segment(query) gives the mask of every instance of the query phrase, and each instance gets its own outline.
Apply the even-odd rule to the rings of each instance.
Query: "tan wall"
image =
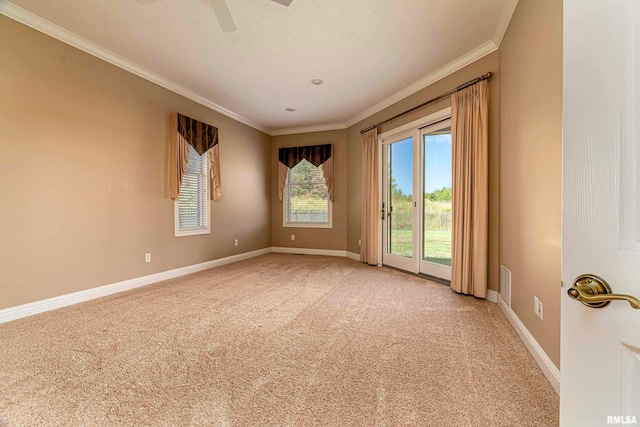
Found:
[[[554,363],[559,367],[560,349],[561,212],[562,78],[562,0],[520,0],[500,48],[501,90],[500,94],[501,184],[502,193],[501,206],[500,256],[502,264],[512,272],[512,308]],[[544,305],[544,320],[538,319],[533,312],[533,296],[539,297]]]
[[[490,71],[496,75],[490,80],[489,117],[489,264],[488,278],[490,289],[498,291],[499,287],[499,199],[500,189],[499,170],[499,83],[501,79],[499,69],[499,57],[497,51],[406,98],[352,126],[347,129],[348,153],[348,192],[349,196],[348,215],[348,251],[359,253],[358,241],[360,237],[361,181],[361,139],[360,130],[414,107]],[[450,99],[446,98],[439,102],[413,112],[394,121],[380,126],[377,132],[382,133],[450,106]]]
[[[0,202],[0,309],[270,246],[270,157],[268,136],[7,18],[0,15],[0,44],[3,50],[0,65]],[[175,110],[219,127],[223,199],[212,204],[212,231],[210,235],[174,238],[174,203],[168,197],[168,115]],[[152,253],[152,263],[144,263],[145,252]],[[241,242],[237,248],[232,241],[237,238]]]
[[[271,234],[273,247],[280,247],[342,250],[346,250],[347,185],[347,163],[346,130],[337,130],[335,131],[328,131],[276,136],[271,139],[271,180],[272,208],[271,214],[272,222]],[[282,147],[314,145],[317,144],[333,144],[334,180],[333,226],[331,229],[319,228],[283,227],[283,204],[278,199],[277,177],[278,173],[278,149]],[[291,240],[291,234],[295,234],[295,241]]]

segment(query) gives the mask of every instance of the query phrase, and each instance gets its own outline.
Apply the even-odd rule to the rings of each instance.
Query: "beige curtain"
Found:
[[[487,293],[488,222],[488,81],[484,80],[452,95],[452,137],[453,175],[452,188],[453,192],[452,263],[452,274],[451,287],[455,292],[485,298]]]
[[[170,134],[170,157],[169,161],[170,169],[170,194],[172,199],[175,199],[179,197],[180,188],[182,184],[182,179],[185,173],[188,162],[188,156],[190,148],[190,144],[179,133],[172,131]],[[172,118],[171,128],[173,131],[177,125],[177,117],[173,113]]]
[[[222,194],[219,155],[219,144],[217,144],[209,150],[209,167],[210,171],[211,193],[211,200],[215,201],[219,200]]]
[[[324,181],[327,187],[328,192],[330,201],[334,203],[334,198],[333,189],[334,185],[333,178],[333,156],[322,163],[321,166],[323,173]]]
[[[361,212],[361,237],[360,260],[371,265],[377,265],[379,261],[378,234],[378,211],[379,207],[378,192],[378,179],[377,148],[378,144],[377,129],[375,128],[364,133],[362,143],[362,189]]]
[[[278,192],[279,202],[283,202],[283,194],[289,168],[285,165],[280,162],[278,162]]]

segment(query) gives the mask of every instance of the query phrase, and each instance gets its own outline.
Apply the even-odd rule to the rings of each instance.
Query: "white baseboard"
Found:
[[[115,283],[42,300],[0,310],[0,324],[10,321],[56,309],[140,287],[204,270],[247,259],[266,254],[271,253],[271,247],[240,254],[180,268],[131,279]]]
[[[346,253],[346,257],[357,261],[360,261],[360,254],[358,253],[351,252],[347,251]]]
[[[498,297],[499,293],[495,291],[491,290],[487,290],[487,293],[486,300],[490,302],[497,303],[498,303]]]
[[[347,256],[347,252],[343,250],[335,250],[317,249],[301,248],[279,247],[272,247],[272,252],[277,253],[295,254],[314,255],[334,256],[345,257]]]
[[[559,395],[560,387],[560,371],[551,360],[512,309],[506,303],[498,294],[498,304],[513,327],[541,369],[543,373],[557,393]]]

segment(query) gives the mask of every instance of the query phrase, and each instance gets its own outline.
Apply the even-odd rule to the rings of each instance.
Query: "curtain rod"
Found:
[[[484,75],[467,82],[447,92],[410,109],[396,115],[388,119],[384,120],[365,129],[360,131],[361,135],[362,134],[383,124],[394,120],[402,116],[432,103],[437,102],[442,99],[449,96],[454,93],[460,90],[464,89],[481,81],[490,79],[494,74],[493,72],[489,72]]]

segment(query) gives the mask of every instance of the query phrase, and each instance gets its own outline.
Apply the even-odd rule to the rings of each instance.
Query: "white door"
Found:
[[[383,256],[383,264],[417,273],[417,245],[418,237],[416,232],[417,210],[414,187],[414,166],[415,152],[414,142],[417,138],[417,131],[409,131],[383,141],[382,148],[383,162],[382,184],[383,238],[382,246]]]
[[[577,277],[584,274],[596,275],[608,282],[614,294],[627,294],[640,298],[640,6],[636,0],[564,0],[563,160],[562,302],[561,331],[561,426],[640,425],[640,309],[633,309],[627,301],[614,301],[601,308],[588,307],[569,296],[570,288]],[[590,296],[597,281],[584,278],[582,293]]]

